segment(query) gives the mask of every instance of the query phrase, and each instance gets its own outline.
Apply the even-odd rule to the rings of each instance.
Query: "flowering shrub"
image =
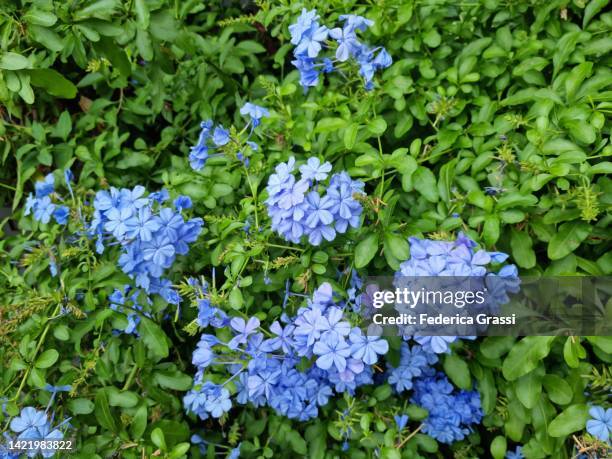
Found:
[[[227,457],[474,458],[610,457],[612,423],[610,402],[612,342],[611,336],[474,336],[482,330],[456,329],[451,336],[429,336],[413,326],[383,334],[362,320],[373,315],[366,277],[387,275],[399,284],[409,278],[468,276],[494,291],[484,309],[495,310],[522,286],[517,276],[608,276],[612,273],[609,93],[610,13],[601,0],[546,2],[338,2],[158,2],[106,0],[66,2],[25,0],[0,6],[0,385],[0,457],[142,458]],[[597,330],[609,330],[605,304],[593,312]],[[70,441],[73,451],[61,450],[60,441]]]

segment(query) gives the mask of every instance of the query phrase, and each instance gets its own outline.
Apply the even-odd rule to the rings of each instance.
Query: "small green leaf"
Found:
[[[30,62],[27,58],[20,54],[12,52],[6,52],[0,56],[0,69],[9,70],[19,70],[24,69],[31,68]]]
[[[110,408],[107,391],[103,389],[97,391],[95,398],[95,416],[101,426],[111,431],[116,433],[118,430],[116,421],[114,416]]]
[[[505,437],[501,436],[496,436],[491,443],[490,449],[491,453],[494,459],[503,459],[506,453],[507,449],[507,441]]]
[[[167,357],[169,353],[169,350],[167,342],[167,338],[161,327],[147,317],[141,317],[141,321],[138,328],[142,339],[144,343],[154,356],[159,359]]]
[[[549,427],[549,435],[553,437],[564,437],[574,432],[584,430],[587,421],[589,417],[587,404],[577,404],[569,407],[552,420]]]
[[[359,242],[355,248],[355,267],[358,269],[365,267],[374,257],[378,249],[378,235],[374,233],[370,233],[366,238]]]
[[[550,347],[555,337],[545,336],[530,336],[524,338],[513,346],[503,363],[502,368],[502,372],[505,378],[509,381],[513,381],[535,369],[541,360],[547,356],[550,351]]]
[[[36,360],[35,365],[36,368],[42,368],[42,369],[51,367],[58,359],[59,355],[58,351],[54,349],[48,349],[41,354]]]
[[[439,199],[436,180],[435,176],[431,170],[420,165],[412,175],[412,179],[414,184],[414,188],[428,200],[433,203],[437,202]]]
[[[558,376],[553,374],[548,374],[544,376],[543,383],[545,389],[551,401],[559,405],[565,405],[571,403],[573,396],[573,392],[571,387],[565,380]]]
[[[527,269],[533,268],[536,264],[536,260],[535,253],[532,247],[532,240],[525,228],[522,230],[518,230],[512,227],[511,232],[511,239],[510,244],[514,261],[521,267]]]
[[[469,369],[466,362],[455,354],[446,355],[443,365],[445,372],[454,384],[461,389],[470,390],[472,387],[472,383]]]
[[[44,88],[51,95],[61,98],[70,99],[75,97],[77,93],[77,87],[58,72],[52,69],[35,69],[29,71],[31,79],[31,85]]]
[[[591,226],[585,222],[579,221],[571,221],[563,224],[559,227],[558,232],[554,234],[548,245],[548,257],[552,260],[557,260],[563,258],[573,252],[579,246],[581,242],[585,240],[592,230]]]
[[[151,438],[152,442],[161,450],[166,452],[167,448],[165,440],[163,431],[158,427],[157,427],[151,431]]]

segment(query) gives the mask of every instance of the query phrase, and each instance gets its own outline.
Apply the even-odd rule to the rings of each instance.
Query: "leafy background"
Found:
[[[192,433],[205,431],[216,443],[241,446],[246,457],[282,455],[339,456],[342,422],[336,411],[350,407],[353,436],[349,457],[372,457],[376,447],[382,457],[501,457],[513,443],[524,444],[526,457],[571,457],[573,433],[582,431],[587,417],[585,391],[604,399],[610,392],[611,338],[489,338],[456,346],[443,367],[458,387],[476,382],[486,415],[482,428],[467,441],[446,449],[419,433],[398,452],[384,414],[408,402],[393,395],[388,385],[361,391],[356,399],[332,402],[313,423],[294,423],[265,410],[235,409],[220,422],[198,422],[184,414],[181,397],[191,384],[192,310],[184,306],[181,319],[160,299],[153,305],[154,320],[144,321],[141,340],[110,333],[120,315],[108,309],[107,295],[126,281],[112,256],[97,257],[87,239],[67,240],[57,227],[40,227],[22,214],[24,197],[47,172],[71,167],[78,179],[77,199],[88,200],[98,188],[141,185],[193,197],[195,214],[205,218],[206,227],[190,254],[174,266],[176,284],[188,275],[219,276],[218,305],[274,318],[278,315],[287,278],[295,292],[308,292],[326,280],[343,289],[336,277],[336,267],[354,267],[370,274],[391,274],[409,255],[407,236],[447,237],[462,229],[487,248],[506,251],[524,274],[571,275],[612,275],[611,231],[612,173],[609,115],[612,109],[612,15],[605,0],[369,2],[343,1],[172,2],[163,0],[23,1],[4,2],[0,7],[0,213],[0,296],[1,395],[9,400],[3,417],[15,415],[21,405],[44,405],[49,395],[39,390],[46,382],[72,384],[73,391],[58,398],[56,412],[72,417],[80,448],[75,457],[146,457],[158,450],[168,457],[199,456],[198,448],[187,443]],[[243,224],[266,211],[258,198],[273,167],[290,156],[325,158],[368,184],[367,226],[320,249],[282,244],[263,222],[264,231],[245,239]],[[365,91],[359,81],[333,76],[304,95],[291,61],[288,29],[303,7],[316,8],[326,19],[353,12],[376,21],[367,34],[368,42],[386,47],[395,63],[377,78],[375,90]],[[253,158],[250,187],[241,170],[216,157],[198,174],[186,162],[203,118],[240,126],[238,108],[246,101],[257,101],[273,112],[263,126],[262,152]],[[48,252],[52,246],[63,268],[59,281],[48,274]],[[52,320],[62,304],[72,313]],[[424,415],[411,407],[411,420]],[[264,284],[264,271],[273,281]]]

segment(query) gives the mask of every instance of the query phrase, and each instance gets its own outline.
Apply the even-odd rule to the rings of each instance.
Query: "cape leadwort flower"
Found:
[[[48,419],[47,412],[37,410],[32,407],[24,407],[18,416],[12,419],[9,425],[11,430],[17,434],[17,439],[21,440],[34,442],[43,440],[48,442],[56,440],[62,440],[65,434],[59,429],[69,421],[69,418],[53,428],[52,424],[52,420]],[[55,455],[56,450],[50,447],[45,449],[37,447],[27,451],[27,457],[34,457],[40,454],[45,458],[49,458]]]
[[[252,151],[257,151],[259,147],[256,143],[250,140],[255,128],[261,124],[261,119],[269,117],[271,113],[265,108],[247,101],[240,110],[240,114],[249,120],[246,125],[236,138],[232,138],[229,130],[220,125],[214,126],[213,120],[205,120],[200,125],[201,129],[197,144],[191,148],[189,159],[192,169],[199,171],[203,169],[208,159],[218,154],[213,152],[222,152],[224,147],[234,140],[238,149],[236,157],[248,167],[248,158],[245,158],[244,151],[244,146],[248,145]],[[245,138],[240,135],[248,130],[248,134]]]
[[[55,187],[55,182],[53,174],[48,174],[43,180],[35,183],[35,194],[30,194],[27,198],[24,211],[24,215],[29,215],[33,213],[34,219],[44,224],[48,224],[53,217],[58,224],[63,225],[67,224],[69,215],[69,210],[67,206],[55,203],[52,199],[59,200],[58,196],[54,195]],[[71,191],[69,180],[67,185]]]
[[[229,401],[232,395],[239,404],[251,403],[255,406],[268,405],[281,414],[291,418],[306,420],[317,417],[318,407],[326,404],[335,391],[353,393],[358,386],[372,382],[372,367],[380,356],[388,351],[388,343],[379,337],[365,336],[360,329],[352,326],[345,316],[345,304],[334,300],[330,284],[323,284],[294,317],[282,316],[280,321],[273,322],[266,336],[260,331],[262,326],[256,317],[231,319],[230,329],[234,336],[227,344],[213,335],[203,334],[191,361],[197,368],[194,387],[183,400],[187,409],[203,419],[220,416],[232,406]],[[230,376],[224,384],[216,384],[209,380],[209,374],[215,374],[225,366]],[[310,368],[300,371],[297,366],[302,357],[314,363]],[[229,394],[230,381],[234,383],[236,390]]]
[[[409,283],[414,283],[418,277],[448,277],[450,282],[458,282],[458,285],[463,286],[461,279],[469,278],[471,286],[476,288],[481,284],[480,290],[487,288],[489,292],[486,303],[482,307],[494,312],[499,305],[508,301],[507,292],[517,292],[520,283],[516,266],[512,265],[505,265],[495,272],[490,265],[498,265],[502,263],[508,258],[507,254],[500,252],[490,252],[477,248],[477,244],[463,233],[459,233],[455,241],[445,241],[422,239],[415,237],[409,237],[410,249],[410,259],[402,263],[399,270],[396,274],[395,281],[396,286],[407,287]],[[413,339],[423,346],[428,352],[441,353],[449,352],[449,345],[457,340],[458,336],[420,336],[416,334],[420,331],[414,327],[408,326],[400,329],[405,339],[415,335]],[[430,308],[430,305],[416,305],[420,307]],[[473,336],[463,336],[464,339],[473,339]]]
[[[120,245],[122,253],[119,259],[119,265],[123,271],[135,280],[136,286],[143,288],[149,294],[159,294],[169,303],[178,304],[180,300],[178,293],[172,288],[171,282],[163,277],[164,272],[173,264],[177,256],[187,254],[191,243],[195,242],[201,231],[204,222],[199,218],[186,220],[181,213],[188,201],[187,197],[179,197],[174,203],[174,208],[162,205],[166,198],[164,193],[152,193],[145,197],[145,187],[138,186],[131,190],[112,188],[108,191],[99,191],[95,196],[93,219],[89,226],[89,233],[97,239],[96,246],[99,253],[103,252],[108,241]]]
[[[605,409],[599,406],[590,407],[589,414],[592,418],[586,422],[586,428],[587,432],[602,441],[609,442],[612,434],[612,408]]]
[[[428,416],[423,422],[423,427],[422,431],[440,442],[449,444],[461,440],[471,432],[471,425],[479,423],[483,416],[479,394],[475,391],[456,391],[443,373],[438,373],[432,376],[418,379],[414,382],[414,393],[410,401],[428,410]]]
[[[330,29],[318,22],[320,18],[315,10],[308,11],[304,8],[294,24],[289,26],[291,42],[295,46],[293,63],[300,73],[300,83],[305,90],[318,84],[321,73],[331,73],[338,67],[352,58],[359,66],[359,75],[363,78],[366,89],[371,89],[373,85],[372,81],[375,71],[389,67],[392,63],[392,58],[383,47],[372,48],[358,40],[357,31],[364,31],[374,23],[372,21],[357,15],[340,15],[343,26]],[[321,56],[321,51],[335,48],[334,60],[330,59],[331,53]]]
[[[345,233],[349,226],[356,228],[360,226],[360,218],[363,208],[359,201],[355,199],[355,194],[363,194],[364,183],[352,180],[346,172],[333,174],[326,187],[324,183],[333,166],[328,162],[321,164],[318,158],[312,157],[298,169],[301,175],[298,180],[294,174],[295,160],[292,156],[287,162],[277,165],[274,173],[269,178],[267,186],[268,198],[266,202],[272,223],[272,229],[288,241],[299,243],[303,237],[307,237],[311,245],[320,245],[323,240],[331,241],[335,239],[337,233]]]

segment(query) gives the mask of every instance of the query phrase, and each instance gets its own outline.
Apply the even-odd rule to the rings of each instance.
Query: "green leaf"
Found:
[[[167,450],[166,441],[165,443],[164,433],[161,428],[157,427],[152,430],[151,435],[151,439],[152,441],[160,450],[165,451]]]
[[[347,123],[344,119],[340,118],[326,117],[328,118],[323,118],[318,122],[316,127],[314,131],[316,133],[321,133],[328,132],[337,131],[345,127]]]
[[[101,426],[113,432],[118,433],[117,423],[113,414],[110,408],[107,391],[103,389],[97,391],[95,398],[95,416]]]
[[[132,419],[132,422],[130,426],[130,431],[134,440],[139,440],[145,432],[147,426],[148,418],[148,414],[147,405],[143,402],[137,409]]]
[[[454,384],[461,389],[470,390],[472,387],[472,382],[468,366],[466,362],[455,354],[446,355],[443,366],[445,372]]]
[[[543,379],[543,385],[551,401],[559,405],[565,405],[571,403],[573,396],[573,392],[571,387],[565,380],[558,376],[553,374],[546,374]]]
[[[390,252],[397,260],[402,261],[407,260],[409,256],[409,245],[405,237],[400,236],[396,234],[390,233],[385,233],[384,248],[386,252]]]
[[[363,240],[359,242],[355,248],[355,267],[358,269],[365,267],[374,257],[378,249],[378,236],[376,233],[372,233],[367,236]]]
[[[584,30],[589,23],[591,19],[609,3],[609,0],[591,0],[587,6],[586,6],[584,15],[583,20],[582,27]]]
[[[45,27],[50,27],[54,25],[57,21],[57,16],[50,12],[40,10],[36,8],[30,8],[23,17],[29,24],[37,25]]]
[[[531,194],[522,194],[518,192],[510,192],[500,197],[497,203],[496,207],[499,211],[507,208],[522,207],[531,206],[535,205],[538,201],[537,197]]]
[[[500,236],[500,218],[496,215],[487,215],[484,222],[483,229],[483,237],[485,242],[488,246],[492,246],[496,243]]]
[[[426,167],[419,166],[416,171],[412,175],[412,179],[414,184],[414,188],[426,198],[429,202],[436,203],[439,199],[437,188],[436,179],[432,171]]]
[[[74,98],[77,94],[77,87],[58,72],[52,69],[35,69],[29,71],[31,79],[31,85],[44,88],[51,95],[61,98],[69,99]]]
[[[562,224],[551,239],[548,245],[548,257],[552,260],[557,260],[563,258],[571,253],[585,240],[592,230],[591,226],[585,222],[579,221],[573,221]]]
[[[359,129],[359,125],[355,123],[351,123],[351,124],[347,126],[344,130],[344,134],[343,138],[344,142],[344,145],[347,150],[352,150],[355,145],[356,140]]]
[[[591,343],[596,346],[603,351],[608,354],[612,354],[612,336],[589,336],[585,338]]]
[[[512,251],[513,259],[520,267],[527,269],[533,268],[536,264],[536,260],[535,253],[532,247],[532,240],[526,229],[520,230],[513,228],[511,230],[511,239],[510,243]]]
[[[518,379],[515,388],[517,397],[524,406],[529,409],[533,408],[541,395],[542,387],[542,378],[536,369]]]
[[[438,193],[442,200],[448,204],[450,204],[452,197],[451,190],[453,185],[453,181],[455,176],[458,159],[455,158],[446,164],[442,166],[439,173],[438,188]]]
[[[179,391],[185,391],[189,389],[192,385],[193,381],[191,377],[177,370],[173,371],[165,370],[163,371],[157,371],[153,373],[153,380],[159,385],[166,388]]]
[[[149,27],[150,17],[150,13],[145,0],[134,0],[134,6],[136,14],[137,22],[136,20],[137,26],[141,29],[146,29]]]
[[[541,360],[547,356],[550,351],[550,347],[555,337],[547,336],[530,336],[524,338],[512,347],[508,355],[504,360],[502,367],[502,373],[507,380],[513,381],[535,369]]]
[[[147,317],[141,317],[141,321],[138,328],[142,339],[144,343],[154,356],[159,359],[167,357],[169,354],[169,350],[166,336],[162,329],[157,324]]]
[[[65,141],[70,133],[72,129],[72,123],[69,112],[66,110],[64,110],[58,119],[57,123],[52,132],[52,136],[60,138]]]
[[[385,120],[382,118],[377,118],[368,123],[367,127],[370,132],[376,136],[380,136],[385,132],[387,128],[387,124]]]
[[[6,52],[0,56],[0,69],[9,70],[19,70],[24,69],[31,68],[31,63],[27,58],[20,54],[13,52]]]
[[[93,412],[95,407],[94,403],[90,400],[83,398],[76,398],[78,399],[73,399],[68,402],[68,407],[72,413],[76,415],[83,414],[89,414]]]
[[[569,407],[552,420],[549,427],[549,435],[553,437],[564,437],[574,432],[584,430],[586,422],[589,418],[587,405],[583,404],[577,404]]]
[[[139,401],[138,396],[134,392],[128,391],[110,390],[108,391],[109,403],[112,406],[116,406],[124,408],[131,408],[137,405]]]
[[[42,369],[51,367],[58,359],[59,355],[58,351],[54,349],[48,349],[41,354],[36,360],[35,365],[36,368],[42,368]]]
[[[506,453],[507,449],[507,441],[505,437],[501,436],[496,436],[491,443],[490,449],[492,457],[495,459],[503,459]]]
[[[573,368],[577,368],[580,363],[580,359],[586,357],[586,351],[580,343],[580,338],[569,336],[566,340],[563,351],[565,361],[569,367]]]

